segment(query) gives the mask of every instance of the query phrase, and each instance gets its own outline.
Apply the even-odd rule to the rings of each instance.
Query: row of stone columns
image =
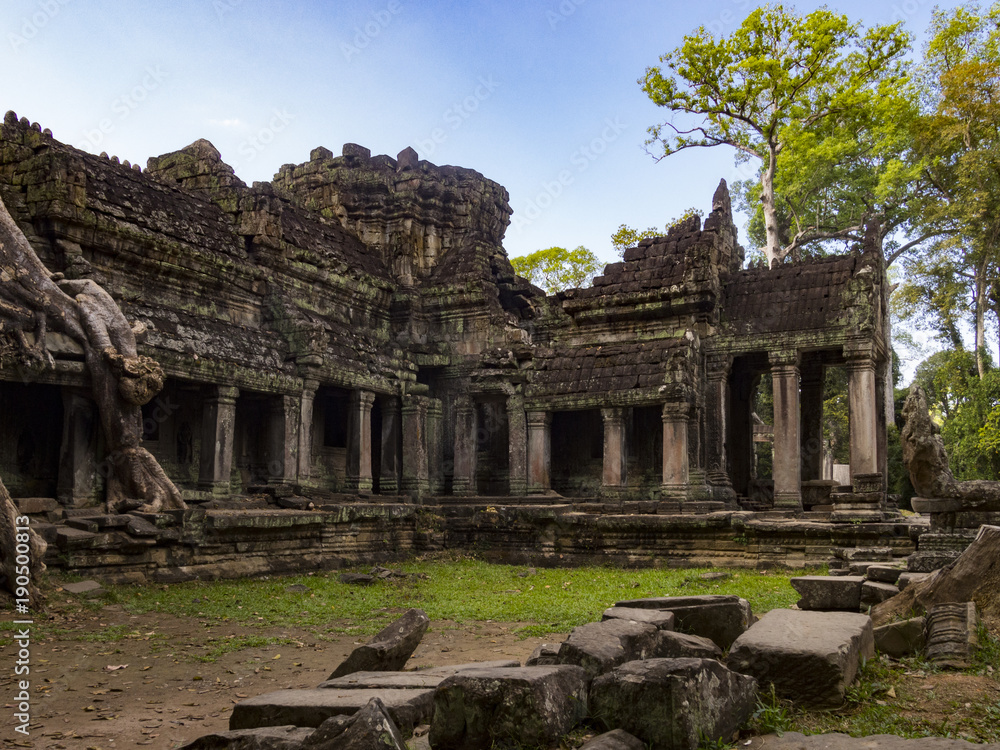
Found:
[[[662,412],[663,436],[662,471],[664,497],[684,499],[689,481],[688,428],[690,409],[687,403],[666,403]],[[627,446],[624,408],[619,407],[601,408],[603,427],[603,457],[602,490],[612,494],[625,488],[627,484]],[[527,441],[527,493],[541,493],[551,488],[551,436],[552,412],[531,410],[526,413]]]
[[[440,462],[427,447],[435,444],[441,418],[440,403],[425,396],[408,394],[401,401],[393,396],[382,400],[381,463],[378,468],[380,489],[383,494],[394,494],[398,492],[425,493],[431,489],[431,472],[440,473]],[[312,433],[314,406],[319,381],[307,380],[301,396],[276,396],[271,403],[268,428],[269,481],[279,483],[306,482],[311,474],[313,437]],[[233,387],[217,386],[204,400],[200,466],[200,485],[205,489],[228,493],[232,468],[236,406],[239,390]],[[373,392],[357,390],[350,394],[347,413],[348,429],[345,489],[363,493],[372,492],[374,481],[372,458],[372,410],[377,396]]]
[[[775,352],[770,355],[774,402],[773,478],[774,484],[774,506],[778,509],[801,509],[801,486],[803,478],[818,479],[822,475],[822,365],[817,362],[803,368],[798,352]],[[845,350],[847,358],[850,440],[850,462],[852,476],[877,474],[880,470],[877,412],[876,367],[871,349]]]
[[[477,494],[477,457],[480,440],[480,426],[477,416],[475,399],[467,394],[457,398],[454,404],[454,417],[455,431],[453,451],[453,495],[468,496]],[[515,393],[507,396],[505,409],[508,435],[507,462],[509,495],[525,495],[529,486],[529,434],[533,428],[529,426],[522,395]]]

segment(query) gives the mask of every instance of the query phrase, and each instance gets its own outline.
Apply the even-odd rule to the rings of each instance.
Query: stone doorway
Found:
[[[551,488],[565,496],[592,497],[600,493],[603,470],[603,452],[604,430],[600,409],[589,409],[572,411],[554,412],[552,417],[551,434]]]
[[[61,439],[63,431],[63,402],[61,388],[57,386],[33,383],[26,384],[0,381],[0,474],[12,497],[57,497]]]

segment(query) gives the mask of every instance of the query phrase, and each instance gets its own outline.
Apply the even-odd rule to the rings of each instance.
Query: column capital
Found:
[[[552,422],[552,412],[537,410],[528,410],[526,413],[526,420],[529,427],[536,428],[541,428],[550,426]]]
[[[782,368],[798,368],[801,360],[800,353],[796,350],[775,350],[768,353],[769,364],[775,369]]]
[[[318,389],[319,385],[319,379],[309,377],[303,379],[303,394],[315,395],[315,393]]]
[[[873,347],[869,346],[849,346],[844,347],[844,355],[846,359],[846,368],[850,371],[860,371],[869,370],[874,372],[876,366]]]
[[[613,421],[622,421],[624,418],[624,410],[620,407],[603,407],[601,410],[602,419],[606,422]]]
[[[454,401],[454,408],[457,414],[469,414],[475,409],[475,403],[473,397],[468,394],[459,394]]]
[[[383,414],[400,411],[411,414],[421,410],[427,411],[431,400],[428,396],[407,394],[403,397],[401,405],[397,400],[392,399],[392,405],[387,409],[388,402],[383,405]]]
[[[351,400],[364,408],[369,409],[373,406],[376,396],[374,392],[365,390],[357,389],[351,392]]]
[[[685,401],[681,402],[672,401],[666,402],[662,405],[661,415],[663,422],[667,422],[688,421],[690,417],[691,407],[689,403]]]

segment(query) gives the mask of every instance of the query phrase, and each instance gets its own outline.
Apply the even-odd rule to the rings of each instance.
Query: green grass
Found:
[[[395,567],[426,578],[390,579],[369,587],[341,584],[338,570],[320,575],[176,584],[157,588],[125,586],[112,587],[107,598],[132,613],[157,612],[264,627],[294,625],[363,634],[375,633],[403,609],[416,606],[424,609],[432,620],[516,622],[522,624],[518,632],[525,636],[564,632],[577,625],[600,619],[601,612],[619,600],[651,596],[702,594],[737,594],[749,600],[755,614],[793,604],[799,597],[789,584],[789,578],[809,571],[772,573],[734,569],[726,580],[705,582],[698,576],[709,569],[658,569],[628,570],[606,567],[540,569],[528,576],[526,566],[497,565],[470,559],[413,561]],[[296,583],[309,587],[309,592],[290,592],[285,589]]]

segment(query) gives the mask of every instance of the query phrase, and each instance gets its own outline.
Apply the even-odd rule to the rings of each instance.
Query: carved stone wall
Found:
[[[566,493],[648,503],[662,512],[732,510],[752,483],[750,396],[760,376],[782,382],[787,406],[773,432],[782,442],[780,505],[801,513],[801,453],[815,437],[815,398],[796,399],[800,364],[808,370],[813,396],[824,367],[852,365],[852,426],[865,493],[875,488],[884,458],[864,446],[880,445],[871,377],[887,361],[881,326],[885,268],[870,247],[843,257],[746,270],[724,181],[704,222],[695,216],[628,251],[586,287],[548,296],[515,275],[501,243],[511,215],[505,188],[470,169],[430,164],[408,148],[393,158],[347,143],[339,156],[318,147],[303,164],[283,166],[272,181],[245,185],[205,139],[148,161],[146,169],[68,147],[34,124],[9,112],[0,131],[0,194],[38,254],[53,272],[96,279],[109,290],[128,318],[149,329],[140,351],[160,362],[168,378],[162,403],[147,410],[146,441],[190,502],[207,502],[232,493],[354,492],[381,495]],[[56,494],[65,505],[98,501],[101,448],[82,439],[84,404],[72,400],[86,384],[79,351],[55,337],[47,343],[57,368],[34,379],[35,400],[50,400],[47,463],[59,465],[55,488],[26,489],[31,470],[17,471],[15,410],[4,406],[0,468],[14,493]],[[10,403],[22,374],[0,368],[0,405]]]

